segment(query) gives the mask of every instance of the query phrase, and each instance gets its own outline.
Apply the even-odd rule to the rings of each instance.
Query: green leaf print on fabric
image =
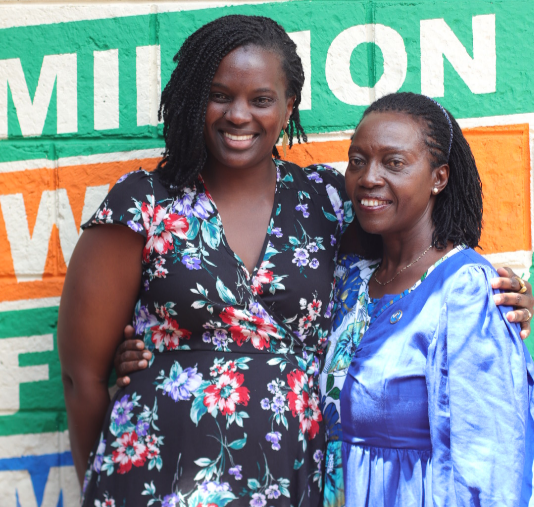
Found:
[[[235,297],[231,291],[224,284],[217,276],[216,288],[219,295],[222,300],[226,303],[230,305],[236,305],[237,301]]]
[[[221,237],[221,232],[217,217],[213,217],[208,221],[203,221],[201,227],[202,237],[204,241],[209,247],[213,249],[217,249],[220,243]]]

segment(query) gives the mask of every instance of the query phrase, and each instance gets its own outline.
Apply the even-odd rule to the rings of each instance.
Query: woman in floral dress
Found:
[[[155,172],[137,171],[120,178],[85,228],[69,266],[60,311],[58,334],[73,457],[81,481],[92,449],[84,485],[84,506],[170,506],[207,507],[235,505],[319,506],[322,501],[324,435],[318,393],[319,355],[330,327],[334,271],[341,234],[352,219],[352,208],[343,196],[343,178],[333,170],[317,165],[306,169],[272,158],[273,147],[281,132],[303,134],[298,111],[304,75],[295,45],[279,25],[263,17],[227,16],[202,27],[187,40],[177,56],[178,66],[161,98],[167,147],[162,163]],[[110,401],[106,387],[113,356],[126,322],[133,322],[136,335],[154,355],[149,368],[132,376],[131,383]],[[205,117],[194,115],[205,108]]]
[[[162,96],[166,152],[157,172],[139,171],[121,178],[87,225],[70,263],[61,304],[58,334],[73,457],[81,481],[91,452],[84,485],[84,505],[100,507],[150,505],[200,507],[234,505],[320,506],[323,486],[324,434],[317,386],[320,355],[329,330],[332,311],[333,274],[342,232],[352,219],[352,207],[344,195],[343,178],[333,170],[320,165],[304,169],[272,158],[271,151],[283,128],[292,143],[293,133],[304,136],[298,110],[304,75],[294,44],[277,24],[263,17],[228,16],[202,27],[187,40],[177,56],[178,66]],[[131,382],[110,401],[106,387],[112,360],[126,323],[133,322],[136,336],[153,354],[147,369],[132,376]],[[337,486],[330,483],[330,496]]]

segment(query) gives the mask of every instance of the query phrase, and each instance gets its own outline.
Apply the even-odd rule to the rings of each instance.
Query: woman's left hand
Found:
[[[517,275],[509,268],[504,267],[496,269],[500,277],[492,279],[492,288],[511,292],[493,295],[496,305],[505,305],[514,307],[516,310],[508,312],[506,316],[509,322],[518,322],[521,326],[521,331],[520,335],[522,339],[528,338],[531,328],[531,319],[534,314],[534,299],[532,291],[532,287],[529,282],[524,281],[527,291],[522,294],[519,293],[522,287]]]

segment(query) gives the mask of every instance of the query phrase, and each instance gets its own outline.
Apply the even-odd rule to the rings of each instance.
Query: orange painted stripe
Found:
[[[482,240],[483,253],[490,253],[531,249],[529,125],[515,125],[469,129],[464,131],[475,155],[483,183],[484,193],[484,228]],[[124,174],[140,167],[150,170],[156,167],[157,158],[131,161],[71,166],[54,169],[42,169],[0,174],[0,188],[2,194],[23,193],[30,234],[33,232],[42,191],[58,188],[66,188],[76,224],[80,225],[86,187],[111,184]],[[60,296],[66,268],[60,248],[58,230],[54,227],[49,243],[49,248],[43,280],[33,282],[16,282],[4,220],[0,212],[0,301]],[[296,145],[288,153],[288,159],[302,166],[314,163],[336,162],[346,160],[350,140],[309,143],[305,145]]]

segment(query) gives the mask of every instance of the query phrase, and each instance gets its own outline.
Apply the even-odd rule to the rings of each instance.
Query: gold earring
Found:
[[[436,187],[435,186],[432,190],[432,193],[435,195],[437,195],[439,191],[440,190]]]
[[[283,133],[282,147],[284,156],[284,158],[286,158],[287,152],[287,148],[289,141],[289,139],[287,131],[289,123],[289,119],[284,130],[283,128],[284,135]]]

